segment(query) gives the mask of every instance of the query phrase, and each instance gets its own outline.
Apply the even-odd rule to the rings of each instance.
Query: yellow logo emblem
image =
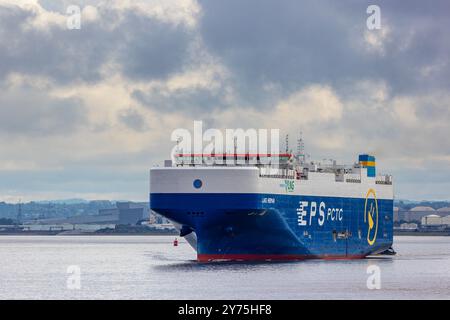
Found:
[[[373,189],[369,189],[366,196],[364,212],[364,223],[368,223],[367,240],[368,244],[372,246],[376,240],[378,228],[378,208],[375,190]]]

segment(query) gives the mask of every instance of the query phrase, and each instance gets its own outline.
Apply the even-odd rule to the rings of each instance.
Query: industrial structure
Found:
[[[397,207],[394,207],[394,221],[399,222],[422,222],[424,217],[429,216],[433,216],[444,217],[450,215],[450,207],[446,207],[435,209],[429,206],[416,206],[408,210],[401,209]]]
[[[418,205],[408,210],[401,209],[397,207],[394,208],[394,221],[396,225],[395,229],[400,233],[412,231],[430,232],[441,231],[450,232],[450,207],[444,207],[437,209],[435,209],[429,206],[422,206]]]
[[[143,205],[128,202],[116,202],[116,208],[106,209],[99,209],[97,215],[76,215],[64,218],[54,218],[30,220],[23,223],[21,228],[26,231],[80,231],[91,232],[106,228],[113,229],[117,226],[134,226],[143,221],[144,217],[148,221],[148,214],[145,214]]]

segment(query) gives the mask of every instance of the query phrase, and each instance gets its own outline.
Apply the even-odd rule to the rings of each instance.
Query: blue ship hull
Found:
[[[393,200],[292,195],[269,194],[191,193],[150,193],[150,206],[152,210],[183,226],[182,232],[187,233],[191,231],[196,232],[198,261],[227,260],[296,260],[312,258],[339,259],[360,258],[386,250],[392,246],[393,238]]]

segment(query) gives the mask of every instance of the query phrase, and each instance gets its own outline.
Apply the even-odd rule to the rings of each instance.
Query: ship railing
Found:
[[[260,169],[259,175],[260,177],[269,178],[290,179],[295,179],[296,175],[295,170],[285,169],[271,168],[267,168],[263,167],[261,168]]]
[[[349,183],[361,183],[361,175],[359,174],[345,174],[345,181]]]
[[[376,179],[375,183],[377,184],[388,185],[392,185],[392,176],[390,175],[380,175],[376,177]]]
[[[261,178],[268,178],[285,179],[290,179],[294,180],[295,178],[295,176],[285,175],[260,175]]]
[[[349,178],[345,180],[346,182],[351,183],[361,183],[361,181],[362,180],[358,179]]]

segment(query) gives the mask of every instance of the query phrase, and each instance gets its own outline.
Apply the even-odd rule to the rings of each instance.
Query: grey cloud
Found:
[[[126,16],[128,32],[116,43],[118,47],[118,53],[116,58],[120,62],[123,73],[130,78],[139,79],[164,78],[177,71],[188,61],[188,48],[192,35],[180,25],[176,26],[150,19],[146,17],[140,16],[132,12],[128,12]]]
[[[131,96],[136,102],[159,113],[182,113],[187,118],[208,119],[208,127],[222,125],[211,111],[234,106],[268,110],[291,94],[310,84],[329,85],[345,105],[342,120],[320,124],[313,123],[303,128],[307,150],[317,159],[330,156],[349,161],[359,152],[375,152],[380,164],[396,175],[397,191],[401,196],[413,198],[423,182],[408,178],[426,179],[430,187],[423,197],[432,198],[440,184],[448,186],[448,162],[425,162],[419,175],[412,167],[398,166],[398,158],[449,156],[450,145],[449,134],[450,109],[448,97],[428,100],[419,98],[426,95],[439,98],[439,92],[447,92],[450,84],[450,42],[447,34],[450,24],[448,17],[449,1],[376,1],[382,11],[382,25],[390,29],[382,53],[367,50],[364,43],[368,1],[352,0],[341,1],[253,0],[201,0],[202,14],[199,29],[187,29],[181,24],[177,25],[160,21],[130,10],[119,13],[105,6],[99,6],[100,21],[84,24],[81,30],[64,30],[54,26],[45,31],[34,29],[25,30],[20,26],[33,15],[25,10],[0,7],[0,82],[11,72],[50,78],[52,88],[84,82],[93,84],[111,76],[103,66],[115,66],[133,89],[133,81],[165,80],[173,74],[193,69],[191,53],[193,40],[200,38],[215,61],[223,63],[228,70],[226,79],[218,79],[213,89],[192,88],[169,91],[165,86],[147,91],[135,90]],[[118,190],[133,190],[136,194],[145,193],[148,167],[156,158],[154,149],[138,154],[124,154],[118,145],[117,152],[105,159],[104,153],[95,159],[86,155],[80,160],[55,159],[56,163],[64,163],[64,172],[33,172],[30,177],[38,182],[29,185],[27,173],[2,173],[0,189],[7,190],[11,184],[22,190],[51,190],[114,192]],[[0,87],[0,135],[18,134],[23,136],[67,134],[86,124],[85,106],[76,99],[56,99],[31,88],[20,88],[13,92]],[[393,99],[404,96],[417,101],[417,116],[422,124],[407,126],[391,115]],[[119,122],[134,130],[151,132],[139,109],[133,108],[117,115]],[[369,91],[357,87],[358,82],[371,81],[385,83],[388,91],[386,100],[373,102]],[[97,5],[98,1],[46,1],[40,1],[46,9],[64,12],[68,4]],[[346,147],[327,149],[315,142],[324,137],[343,137]],[[168,139],[151,146],[168,154],[172,146]],[[237,100],[230,102],[224,91],[230,85]],[[346,107],[357,102],[359,109]],[[291,116],[293,124],[301,114]],[[438,197],[446,197],[443,190]],[[129,163],[137,164],[131,169]]]
[[[102,23],[95,22],[83,23],[81,30],[73,30],[52,26],[45,30],[29,28],[25,30],[22,26],[37,14],[15,7],[0,7],[0,77],[5,77],[11,72],[16,72],[47,77],[60,84],[76,82],[97,82],[103,79],[102,69],[107,62],[118,66],[121,72],[126,76],[133,79],[157,79],[166,77],[183,65],[191,36],[181,25],[177,26],[139,15],[140,14],[127,9],[119,13],[114,10],[104,6],[98,8]],[[115,24],[119,24],[112,30],[108,29]]]
[[[134,109],[128,109],[119,114],[119,120],[128,127],[133,130],[138,131],[144,131],[149,128],[142,115],[140,112]]]
[[[52,26],[46,31],[31,28],[24,30],[23,26],[36,14],[14,7],[0,7],[0,40],[2,47],[0,54],[0,76],[5,77],[11,72],[16,72],[47,77],[56,81],[60,84],[76,81],[82,81],[93,82],[101,79],[100,69],[107,60],[114,45],[105,39],[97,38],[93,35],[100,33],[98,26],[88,25],[80,30],[70,30]]]
[[[146,106],[154,110],[167,113],[174,112],[184,113],[192,115],[201,116],[214,111],[228,106],[223,95],[222,91],[206,89],[196,88],[194,89],[180,89],[169,93],[165,93],[157,89],[153,89],[149,91],[136,90],[132,93],[132,97],[137,101]]]
[[[65,13],[68,7],[68,6],[73,5],[80,6],[78,7],[82,8],[88,5],[95,6],[96,6],[100,4],[105,1],[103,0],[57,0],[59,1],[51,0],[38,0],[39,4],[45,9],[51,11],[59,12],[61,13]]]
[[[43,92],[29,89],[27,90],[17,90],[7,91],[1,90],[0,101],[0,133],[3,135],[35,136],[36,135],[66,135],[71,133],[86,123],[85,108],[81,101],[75,98],[68,98],[62,99],[49,97]]]
[[[389,85],[395,92],[404,93],[448,86],[449,80],[450,65],[448,57],[449,43],[445,33],[449,26],[447,15],[450,6],[447,1],[438,1],[431,3],[420,1],[401,3],[394,1],[378,1],[382,11],[382,20],[390,31],[390,38],[385,44],[385,55],[367,52],[364,47],[364,32],[366,32],[367,6],[372,3],[368,1],[298,1],[294,0],[278,1],[261,0],[239,1],[216,1],[202,1],[204,16],[201,22],[201,33],[209,49],[222,58],[235,75],[242,93],[248,100],[257,102],[264,101],[267,97],[260,89],[267,81],[281,84],[285,94],[297,89],[309,83],[327,83],[338,89],[342,82],[361,79],[386,79]],[[443,61],[447,63],[430,78],[424,79],[420,74],[419,69]],[[400,46],[408,39],[409,45],[401,50]]]

